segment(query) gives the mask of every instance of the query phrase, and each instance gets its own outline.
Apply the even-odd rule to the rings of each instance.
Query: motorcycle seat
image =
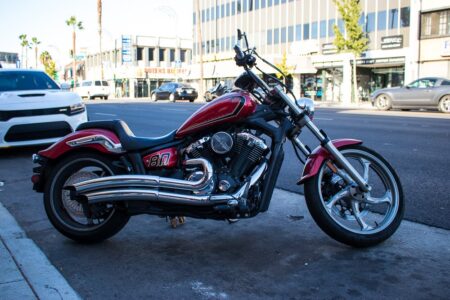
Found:
[[[158,137],[151,138],[145,137],[136,137],[131,130],[127,124],[122,120],[104,120],[100,121],[91,121],[80,124],[77,128],[76,131],[88,129],[104,129],[109,130],[115,133],[118,137],[121,143],[123,149],[127,151],[137,151],[157,147],[157,146],[172,142],[175,138],[176,130],[170,132],[166,135]]]

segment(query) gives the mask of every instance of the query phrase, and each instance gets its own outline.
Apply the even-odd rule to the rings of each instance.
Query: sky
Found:
[[[87,47],[89,52],[98,51],[97,0],[0,0],[0,52],[15,52],[21,54],[19,35],[26,34],[29,40],[33,37],[37,37],[40,42],[39,51],[48,50],[59,65],[70,62],[69,52],[72,47],[72,39],[71,28],[64,22],[72,16],[83,22],[84,30],[77,32],[77,47]],[[103,0],[103,49],[113,49],[115,38],[120,45],[120,35],[125,34],[151,36],[168,36],[186,38],[192,38],[192,0]],[[28,50],[29,62],[34,65],[34,50]]]

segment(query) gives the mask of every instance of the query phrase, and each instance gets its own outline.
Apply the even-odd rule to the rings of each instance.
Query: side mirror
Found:
[[[70,91],[71,85],[67,83],[61,83],[60,88],[61,86],[61,90],[66,91]]]

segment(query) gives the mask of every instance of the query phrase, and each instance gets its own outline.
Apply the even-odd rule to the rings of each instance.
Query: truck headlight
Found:
[[[70,115],[78,114],[83,112],[87,109],[85,109],[85,104],[83,103],[78,103],[70,106]]]

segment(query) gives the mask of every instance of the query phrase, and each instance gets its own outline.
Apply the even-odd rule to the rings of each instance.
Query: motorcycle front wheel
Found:
[[[341,153],[364,178],[371,187],[371,191],[367,193],[360,193],[356,187],[346,183],[342,177],[332,171],[333,165],[336,166],[333,161],[325,160],[322,164],[317,175],[312,178],[305,183],[305,197],[308,208],[313,218],[320,228],[331,237],[340,242],[355,247],[367,247],[376,245],[386,240],[396,231],[400,224],[404,213],[404,203],[402,187],[399,179],[395,171],[383,157],[367,147],[351,145],[340,149]],[[330,169],[330,162],[333,164]]]

